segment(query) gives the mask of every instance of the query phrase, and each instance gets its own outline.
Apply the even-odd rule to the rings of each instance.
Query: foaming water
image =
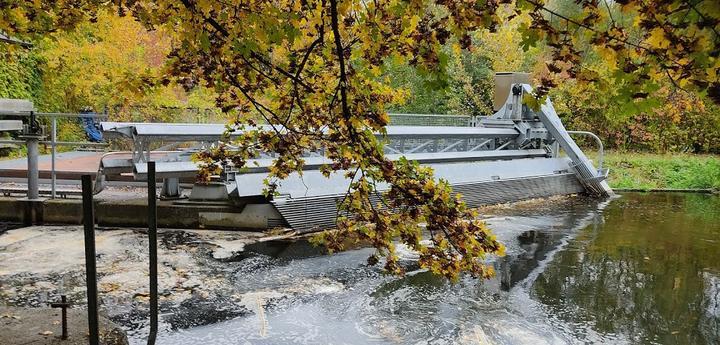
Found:
[[[289,255],[273,250],[273,257],[262,255],[243,260],[235,273],[235,294],[252,313],[232,320],[160,335],[159,344],[424,344],[573,344],[572,335],[557,329],[548,319],[542,309],[526,302],[530,299],[527,287],[517,286],[539,267],[540,262],[566,238],[583,227],[598,213],[598,203],[585,199],[572,199],[540,210],[501,210],[493,217],[486,220],[497,236],[508,248],[506,257],[490,259],[498,271],[498,276],[486,282],[466,277],[452,284],[423,270],[410,271],[405,277],[393,277],[382,274],[377,268],[364,265],[365,258],[373,251],[361,249],[329,256],[302,257],[295,248],[288,249]],[[401,250],[401,259],[411,267],[415,253]]]
[[[423,270],[410,271],[405,277],[391,277],[363,264],[371,249],[360,249],[329,256],[320,256],[301,243],[261,249],[259,254],[238,262],[234,269],[232,299],[249,311],[242,316],[214,324],[162,333],[158,344],[564,344],[714,344],[720,337],[720,228],[720,197],[702,196],[628,194],[622,198],[599,202],[578,197],[533,207],[492,210],[494,214],[485,220],[508,249],[506,257],[489,259],[499,273],[495,278],[485,281],[464,277],[454,285]],[[402,251],[403,263],[412,269],[414,252]],[[133,342],[139,344],[144,340],[136,337]]]

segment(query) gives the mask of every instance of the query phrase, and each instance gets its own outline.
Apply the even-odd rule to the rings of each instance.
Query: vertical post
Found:
[[[65,306],[61,308],[61,315],[62,327],[61,340],[62,338],[64,340],[68,338],[67,319],[67,299],[66,295],[62,295],[61,298],[61,303]]]
[[[91,175],[82,175],[81,179],[82,185],[83,211],[84,234],[86,273],[86,278],[88,305],[89,345],[99,345],[99,329],[97,299],[97,285],[96,256],[94,230],[94,220],[93,197],[92,179]]]
[[[179,179],[177,178],[164,178],[162,185],[160,199],[173,199],[180,198],[180,194],[181,194],[180,190]]]
[[[150,331],[147,344],[154,345],[156,340],[158,328],[158,280],[157,276],[158,272],[157,267],[157,219],[156,196],[156,168],[154,160],[148,163],[147,177],[148,199],[148,230],[149,252],[149,268],[150,302]]]
[[[28,136],[26,139],[27,143],[28,158],[28,191],[27,198],[30,200],[35,200],[39,199],[39,168],[38,164],[39,154],[39,137],[32,137]]]
[[[54,199],[56,198],[56,149],[57,121],[57,119],[54,115],[51,119],[52,123],[51,139],[51,198]]]
[[[60,302],[50,303],[51,308],[61,308],[61,313],[62,335],[60,338],[64,340],[68,338],[67,317],[67,308],[70,307],[70,303],[67,302],[67,297],[63,294],[61,298]]]
[[[38,164],[39,154],[39,142],[41,135],[41,129],[36,117],[34,111],[31,111],[28,126],[26,131],[24,134],[26,140],[28,153],[27,160],[28,158],[28,191],[27,198],[30,200],[35,200],[39,199],[39,168]]]

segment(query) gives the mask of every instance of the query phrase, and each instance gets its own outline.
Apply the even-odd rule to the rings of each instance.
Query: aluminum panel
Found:
[[[453,190],[463,195],[466,203],[471,207],[516,201],[533,198],[549,197],[555,195],[564,195],[581,193],[586,191],[572,172],[551,175],[527,177],[521,178],[458,184],[453,184]],[[334,227],[338,212],[337,205],[342,196],[338,195],[328,195],[319,197],[306,197],[272,201],[276,208],[292,228],[300,232],[311,232]]]
[[[550,175],[560,172],[570,172],[569,158],[562,158],[532,158],[501,161],[482,161],[449,163],[427,164],[435,170],[435,177],[447,180],[453,184],[475,183],[481,181],[490,181],[502,179],[510,179],[544,175]],[[293,173],[286,179],[278,182],[279,186],[277,190],[283,197],[294,198],[340,194],[347,190],[349,180],[344,177],[344,172],[335,172],[327,179],[318,171],[304,171],[303,176]],[[263,180],[268,176],[264,173],[250,173],[236,176],[236,183],[239,196],[253,196],[262,194],[263,187]],[[387,188],[379,183],[378,189]]]
[[[18,120],[0,120],[0,132],[3,131],[19,131],[23,129],[23,125],[22,121]]]
[[[225,124],[164,123],[101,122],[101,129],[105,132],[117,133],[127,137],[138,137],[171,141],[189,141],[194,140],[198,141],[219,140],[228,128]],[[386,131],[388,137],[429,138],[489,138],[518,136],[518,132],[511,128],[456,127],[446,126],[387,126]],[[230,136],[238,135],[242,132],[230,133]]]
[[[392,160],[396,160],[403,156],[410,160],[417,161],[424,164],[480,161],[489,160],[506,160],[528,158],[535,158],[547,156],[547,152],[542,149],[537,149],[533,150],[512,150],[490,151],[452,152],[428,153],[406,154],[395,154],[385,155]],[[157,161],[156,163],[158,176],[163,177],[191,177],[196,175],[199,169],[199,165],[191,161],[173,161],[169,162]],[[257,159],[249,161],[246,167],[242,169],[243,174],[252,173],[267,173],[274,159]],[[304,169],[308,171],[317,170],[323,165],[333,163],[325,157],[306,157]],[[145,163],[136,163],[134,171],[136,178],[140,179],[144,179],[147,172],[147,168]]]

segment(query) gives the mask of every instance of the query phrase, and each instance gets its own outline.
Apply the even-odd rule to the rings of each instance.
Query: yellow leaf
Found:
[[[603,47],[598,47],[597,51],[598,53],[607,64],[609,66],[612,68],[616,68],[617,66],[617,53],[613,50],[609,48]]]
[[[656,28],[651,31],[649,36],[645,41],[646,43],[655,48],[665,49],[669,47],[671,43],[666,37],[663,28]]]

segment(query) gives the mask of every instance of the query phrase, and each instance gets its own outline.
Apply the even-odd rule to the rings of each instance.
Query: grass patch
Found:
[[[630,153],[612,152],[607,152],[605,156],[605,167],[610,168],[609,183],[612,188],[653,189],[713,189],[720,190],[720,155],[666,154]]]

